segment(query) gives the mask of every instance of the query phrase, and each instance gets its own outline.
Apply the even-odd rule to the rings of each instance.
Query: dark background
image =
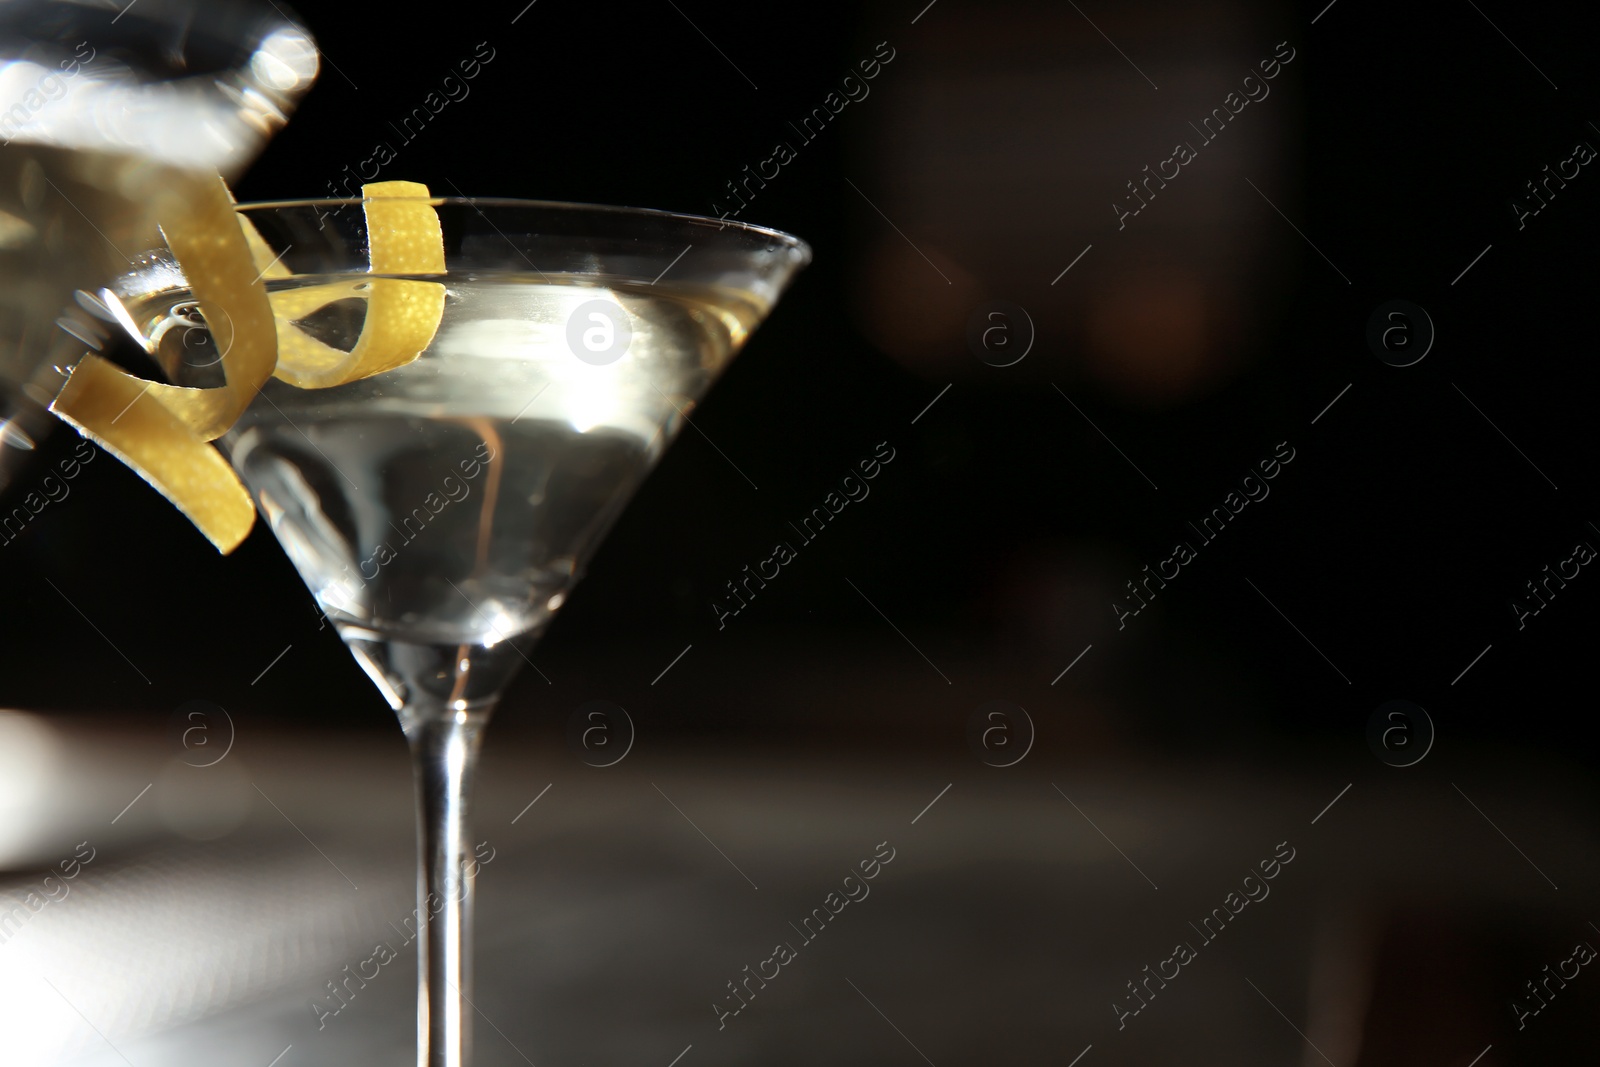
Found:
[[[888,726],[906,746],[958,744],[966,712],[990,695],[1069,713],[1087,683],[1109,732],[1142,745],[1230,749],[1287,743],[1360,750],[1366,713],[1393,696],[1421,702],[1459,738],[1545,749],[1584,761],[1588,591],[1581,577],[1520,633],[1508,602],[1541,570],[1593,538],[1589,293],[1596,211],[1586,169],[1519,233],[1510,203],[1525,182],[1595,133],[1592,58],[1574,16],[1520,8],[1495,19],[1538,70],[1469,5],[1399,11],[1343,0],[1311,27],[1303,9],[1123,10],[1097,23],[1150,73],[1209,56],[1221,72],[1199,98],[1155,94],[1075,12],[1019,4],[989,12],[943,0],[917,22],[893,5],[810,7],[789,17],[730,6],[679,12],[666,3],[618,13],[542,0],[519,19],[485,4],[412,33],[371,7],[305,11],[327,57],[317,88],[239,186],[240,199],[316,196],[383,138],[400,153],[380,177],[423,180],[436,190],[639,205],[703,213],[735,177],[884,39],[897,51],[867,99],[851,106],[762,192],[743,217],[805,236],[817,257],[695,419],[759,492],[691,430],[672,451],[620,523],[534,658],[551,681],[521,677],[499,721],[509,729],[604,695],[640,710],[660,732],[753,736],[769,729],[829,747]],[[1246,329],[1215,343],[1228,368],[1155,403],[1097,380],[1071,330],[1044,327],[1021,365],[989,368],[966,351],[965,316],[916,357],[893,359],[875,347],[861,264],[876,240],[899,240],[852,184],[895,218],[893,139],[903,98],[977,49],[981,68],[1051,68],[1088,54],[1102,71],[1091,100],[1015,98],[1014,110],[1056,116],[1157,101],[1159,121],[1118,143],[964,145],[998,176],[1029,167],[1073,195],[1046,196],[1088,244],[1125,242],[1108,203],[1173,132],[1204,113],[1281,39],[1298,55],[1238,126],[1278,107],[1274,200],[1351,281],[1349,285],[1243,182],[1225,193],[1246,203],[1279,262],[1237,302]],[[233,558],[219,559],[177,514],[114,463],[100,463],[3,552],[8,584],[3,699],[21,707],[163,711],[200,697],[245,713],[382,725],[389,713],[325,629],[263,526]],[[756,656],[770,675],[805,674],[809,645],[896,661],[898,693],[835,730],[832,708],[796,709],[731,695],[715,681]],[[901,456],[858,505],[721,634],[709,601],[881,440]],[[1283,439],[1298,461],[1128,629],[1118,633],[1110,599]],[[1100,284],[1093,252],[1054,288],[1045,283],[1082,245],[1001,246],[1001,256],[1050,264],[1023,292],[1011,272],[971,293],[1021,303],[1039,322]],[[1369,313],[1394,297],[1423,305],[1439,333],[1429,357],[1408,369],[1381,364],[1363,339]],[[389,128],[486,40],[496,56],[410,145]],[[843,580],[848,577],[944,671],[947,686]],[[1244,580],[1249,577],[1351,679],[1348,685]],[[145,683],[43,579],[48,576],[150,679]],[[1195,210],[1181,186],[1146,213]],[[1075,684],[1049,682],[1090,641]],[[647,684],[689,642],[671,687]],[[1140,465],[1157,492],[1087,423],[1086,415]],[[1211,27],[1204,36],[1163,32],[1167,18]],[[946,314],[951,295],[926,290],[926,316]],[[257,686],[249,682],[289,642],[295,650]],[[1224,140],[1188,169],[1198,172],[1230,149]],[[1013,38],[971,42],[998,20]],[[756,83],[758,91],[695,30],[696,24]],[[909,421],[950,382],[954,387],[914,427]],[[1309,421],[1348,383],[1352,389],[1313,427]],[[1494,647],[1458,685],[1450,682],[1488,644]],[[61,433],[40,462],[71,447]]]
[[[1504,1063],[1592,1055],[1594,1037],[1553,1022],[1517,1045],[1504,1002],[1596,913],[1594,850],[1555,851],[1556,824],[1594,830],[1593,565],[1520,629],[1511,602],[1581,541],[1600,548],[1595,489],[1593,314],[1600,173],[1590,163],[1520,229],[1511,203],[1580,141],[1600,148],[1600,98],[1589,17],[1557,5],[1207,5],[881,4],[764,8],[709,2],[606,6],[512,0],[403,23],[389,5],[302,9],[327,58],[317,86],[237,188],[241,200],[317,196],[383,139],[399,148],[380,178],[424,181],[436,192],[627,204],[702,214],[883,40],[896,59],[740,216],[805,237],[816,254],[628,509],[497,713],[488,750],[517,739],[584,776],[562,738],[572,711],[596,698],[625,706],[639,731],[627,781],[647,796],[652,760],[692,756],[717,772],[797,761],[821,784],[914,771],[981,796],[1130,768],[1127,795],[1169,788],[1197,805],[1241,803],[1271,823],[1273,798],[1239,801],[1249,789],[1287,784],[1318,798],[1404,789],[1410,806],[1359,809],[1427,867],[1432,848],[1485,881],[1378,896],[1376,988],[1362,1063],[1465,1062],[1491,1039]],[[240,730],[339,729],[400,749],[391,713],[339,644],[263,525],[226,559],[126,469],[97,461],[0,556],[8,595],[0,632],[0,704],[81,719],[94,712],[159,733],[187,700],[222,705]],[[856,503],[720,633],[710,601],[883,440],[897,457]],[[1296,51],[1271,88],[1123,231],[1110,204],[1282,40]],[[1123,630],[1112,603],[1283,440],[1296,459]],[[1003,772],[980,764],[967,739],[974,710],[995,699],[1026,707],[1038,736],[1027,761]],[[1374,709],[1399,698],[1426,708],[1437,735],[1425,760],[1405,770],[1384,765],[1367,742]],[[1389,366],[1367,344],[1368,317],[1394,298],[1424,307],[1437,333],[1425,360]],[[1038,335],[1020,364],[987,366],[967,342],[970,318],[995,298],[1026,308]],[[482,41],[496,56],[410,145],[389,130]],[[1365,829],[1323,866],[1328,885],[1370,859]],[[1527,802],[1512,818],[1467,807],[1486,792]],[[1516,905],[1482,903],[1496,880],[1528,881]],[[1049,1018],[1049,1004],[991,1001],[988,1010]],[[41,449],[39,470],[71,451],[65,430]],[[1405,1044],[1423,1020],[1460,1040]],[[1439,987],[1444,974],[1487,976],[1474,992]]]

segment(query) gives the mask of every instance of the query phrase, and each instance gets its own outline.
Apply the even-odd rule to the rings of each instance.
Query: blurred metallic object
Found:
[[[254,158],[316,76],[320,57],[310,35],[273,0],[146,0],[125,4],[61,0],[0,0],[0,379],[0,490],[35,441],[55,424],[43,411],[64,382],[64,373],[88,350],[100,350],[105,339],[74,299],[75,290],[93,289],[133,266],[127,257],[148,246],[155,237],[150,190],[172,188],[171,174],[217,171],[234,178]]]

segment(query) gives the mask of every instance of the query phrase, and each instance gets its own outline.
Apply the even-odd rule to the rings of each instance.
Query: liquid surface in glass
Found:
[[[437,335],[419,359],[388,372],[337,387],[305,390],[272,380],[222,442],[279,540],[322,607],[348,637],[429,645],[490,645],[543,626],[579,576],[582,565],[701,396],[767,309],[753,295],[727,289],[498,273],[427,277],[446,286],[445,310]],[[130,309],[165,366],[181,360],[192,385],[214,370],[215,354],[195,342],[193,304],[178,290]],[[299,321],[305,331],[334,348],[353,348],[364,318],[363,277],[347,275],[276,280],[268,288],[342,284],[352,293]]]

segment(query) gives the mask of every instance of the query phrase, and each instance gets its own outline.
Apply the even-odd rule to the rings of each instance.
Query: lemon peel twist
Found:
[[[329,388],[386,371],[415,360],[433,339],[443,315],[446,288],[439,283],[389,278],[286,289],[269,296],[263,280],[293,277],[245,216],[240,215],[221,177],[198,185],[181,210],[162,214],[161,227],[220,349],[225,385],[196,389],[141,379],[90,353],[81,358],[50,410],[125,463],[178,507],[223,554],[231,552],[250,533],[256,511],[248,490],[216,448],[207,443],[230,429],[270,375],[299,388]],[[363,186],[372,274],[437,274],[445,272],[442,228],[425,184],[387,181]],[[348,353],[313,338],[295,323],[335,300],[364,296],[368,309],[357,343]]]
[[[446,287],[438,283],[378,277],[359,290],[341,283],[275,292],[270,299],[277,319],[278,356],[274,375],[291,385],[304,389],[326,388],[378,374],[415,360],[431,341],[442,318]],[[371,270],[375,274],[442,274],[445,270],[443,238],[440,222],[427,200],[428,188],[420,183],[395,181],[363,185]],[[347,352],[327,345],[306,333],[294,322],[333,301],[354,296],[365,296],[369,305],[357,343]]]

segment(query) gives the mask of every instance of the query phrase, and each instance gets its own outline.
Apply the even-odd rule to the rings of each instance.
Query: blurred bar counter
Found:
[[[1600,978],[1579,977],[1529,993],[1582,942],[1600,946],[1592,788],[1560,766],[1505,768],[1505,755],[1484,751],[1401,771],[1380,765],[1072,760],[1045,754],[999,769],[970,758],[641,742],[613,767],[588,767],[560,740],[491,730],[476,812],[479,846],[476,1041],[480,1064],[710,1064],[1068,1062],[1092,1045],[1083,1065],[1186,1063],[1465,1064],[1492,1044],[1480,1065],[1594,1061]],[[209,747],[112,717],[0,715],[0,1064],[181,1066],[409,1064],[414,1056],[413,845],[409,768],[400,732],[210,726]]]

